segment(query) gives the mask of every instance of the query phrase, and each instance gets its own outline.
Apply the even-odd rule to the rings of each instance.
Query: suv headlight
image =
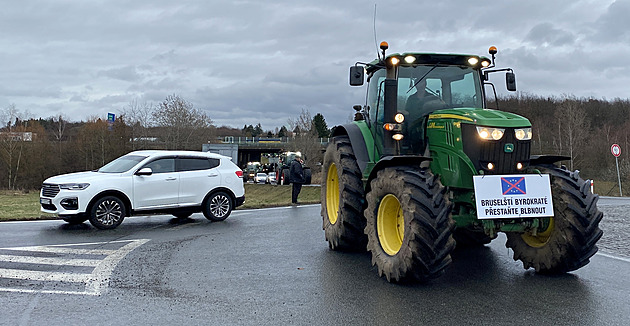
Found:
[[[477,131],[479,136],[483,139],[488,140],[498,140],[502,138],[505,131],[505,129],[499,128],[486,127],[476,126]]]
[[[59,188],[61,189],[70,190],[83,190],[87,188],[90,184],[88,183],[69,183],[67,184],[59,184]]]
[[[532,132],[531,127],[529,128],[521,128],[515,129],[515,137],[519,140],[531,140],[532,136]]]

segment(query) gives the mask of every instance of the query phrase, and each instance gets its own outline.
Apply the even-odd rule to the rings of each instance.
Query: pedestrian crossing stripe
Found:
[[[112,272],[118,263],[131,251],[149,241],[149,239],[129,240],[53,245],[0,248],[0,262],[46,265],[54,269],[55,266],[84,267],[94,268],[90,273],[43,271],[24,269],[0,268],[0,278],[17,280],[49,282],[58,282],[84,284],[84,291],[70,291],[45,289],[33,289],[14,287],[0,287],[0,291],[9,292],[66,294],[89,295],[101,295],[107,289]],[[121,245],[116,249],[101,249],[106,245]],[[54,257],[39,257],[47,254],[56,256]]]

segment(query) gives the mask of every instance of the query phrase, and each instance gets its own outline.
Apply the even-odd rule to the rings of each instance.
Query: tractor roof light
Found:
[[[405,57],[404,60],[406,63],[411,64],[415,62],[416,61],[416,57],[411,55],[409,55]]]
[[[485,60],[481,61],[481,63],[482,67],[486,67],[490,66],[490,61],[486,60]]]
[[[468,63],[473,66],[477,65],[479,61],[478,58],[474,57],[470,57],[468,60]]]
[[[489,49],[489,54],[493,55],[497,54],[498,51],[496,46],[491,46]]]
[[[404,116],[402,113],[398,113],[394,116],[394,120],[398,123],[400,124],[400,123],[404,122],[405,117]]]
[[[390,57],[390,63],[394,66],[398,65],[400,61],[400,59],[396,57],[392,57],[391,59]]]
[[[404,135],[397,133],[398,134],[394,134],[392,137],[394,140],[399,141],[403,139],[404,137]]]

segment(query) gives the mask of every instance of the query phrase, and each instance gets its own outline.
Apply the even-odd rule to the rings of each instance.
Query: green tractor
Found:
[[[280,154],[279,161],[275,170],[276,174],[276,180],[278,185],[286,185],[290,184],[289,176],[290,166],[291,162],[294,160],[296,155],[301,157],[302,156],[301,152],[294,152],[288,151]],[[312,176],[312,172],[310,168],[302,163],[305,180],[305,184],[311,184]]]
[[[451,261],[451,252],[457,247],[484,246],[503,232],[507,235],[506,247],[511,248],[515,259],[521,261],[525,269],[533,268],[537,273],[550,274],[566,273],[585,266],[597,250],[596,243],[603,235],[598,226],[603,215],[596,207],[598,196],[590,192],[590,182],[581,179],[577,171],[570,171],[558,164],[569,157],[550,155],[530,155],[532,127],[528,119],[515,114],[487,108],[484,84],[496,92],[488,77],[492,73],[505,72],[507,90],[516,91],[515,76],[511,68],[495,69],[496,47],[490,47],[491,58],[472,55],[421,53],[386,54],[387,43],[383,41],[379,58],[369,63],[358,63],[350,68],[350,85],[362,86],[367,73],[367,104],[354,106],[356,113],[353,123],[335,127],[324,156],[321,192],[323,227],[330,249],[347,251],[369,251],[380,276],[391,282],[429,280],[442,274]]]

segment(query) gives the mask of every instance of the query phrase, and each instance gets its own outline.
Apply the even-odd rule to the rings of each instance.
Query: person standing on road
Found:
[[[294,159],[291,163],[290,168],[289,177],[292,184],[292,204],[297,206],[298,202],[297,199],[299,194],[301,190],[302,184],[305,184],[305,179],[302,164],[302,160],[300,155],[296,155]]]

